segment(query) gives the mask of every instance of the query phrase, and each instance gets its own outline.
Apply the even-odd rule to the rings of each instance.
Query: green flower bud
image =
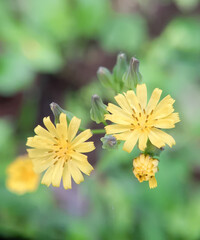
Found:
[[[74,115],[70,112],[68,111],[66,111],[63,109],[57,104],[53,102],[50,104],[51,111],[53,112],[54,116],[54,120],[55,124],[59,122],[59,117],[61,113],[67,114],[66,115],[68,120],[69,120],[70,122]]]
[[[107,68],[103,67],[99,67],[98,71],[97,72],[97,76],[102,85],[107,88],[112,88],[113,86],[113,77],[109,70]]]
[[[156,156],[160,156],[161,152],[165,149],[163,147],[159,148],[155,147],[148,139],[146,150],[145,148],[144,154],[146,155],[147,154],[153,157]]]
[[[124,84],[127,89],[135,89],[138,83],[141,83],[142,79],[142,76],[139,71],[139,60],[135,59],[137,58],[132,57],[130,62],[128,70],[127,70],[123,76],[123,80]]]
[[[128,67],[126,55],[124,53],[120,53],[119,55],[118,53],[117,60],[116,64],[113,70],[114,76],[116,82],[120,82],[122,81],[122,77],[126,71]]]
[[[118,146],[120,142],[118,141],[117,140],[114,136],[110,135],[106,135],[100,139],[102,142],[103,143],[102,148],[105,149],[109,150],[116,149],[117,149]]]
[[[97,124],[105,121],[104,118],[104,114],[108,113],[106,109],[107,106],[104,104],[99,96],[95,94],[95,95],[92,96],[91,103],[92,106],[90,112],[91,119],[97,123]]]
[[[114,81],[115,85],[114,84],[114,89],[116,92],[117,93],[121,92],[123,88],[124,82],[123,84],[122,78],[124,74],[127,70],[128,67],[126,55],[123,53],[119,53],[117,57],[117,61],[115,66],[113,70]]]

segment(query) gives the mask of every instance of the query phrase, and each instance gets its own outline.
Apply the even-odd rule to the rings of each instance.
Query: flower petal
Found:
[[[147,114],[148,114],[153,110],[154,110],[158,103],[160,99],[161,93],[162,95],[162,90],[161,90],[157,88],[155,89],[154,90],[148,103],[146,110]]]
[[[67,134],[68,130],[67,125],[67,118],[66,114],[62,113],[61,113],[59,118],[60,122],[61,123],[56,124],[56,128],[60,139],[61,138],[64,139],[68,139],[68,135]]]
[[[175,102],[174,98],[173,100],[169,94],[168,96],[167,96],[163,99],[162,100],[156,107],[153,114],[154,118],[158,119],[163,118],[169,115],[174,111],[173,107],[173,103]]]
[[[61,180],[63,173],[63,169],[64,159],[62,159],[58,160],[55,164],[54,162],[54,170],[52,176],[52,185],[55,187],[59,187],[60,185]]]
[[[179,114],[177,113],[173,113],[164,118],[158,119],[157,119],[156,124],[153,125],[159,128],[173,128],[175,123],[180,122]]]
[[[118,140],[126,140],[132,132],[131,131],[127,131],[119,134],[114,134],[113,136]]]
[[[38,159],[33,159],[34,170],[36,173],[40,173],[44,171],[48,168],[53,165],[56,160],[55,160],[53,156],[52,156],[50,157],[49,157],[45,159],[40,161],[40,159],[36,158]]]
[[[68,132],[68,138],[69,142],[71,142],[77,133],[79,129],[81,121],[79,118],[75,117],[73,117],[69,125]]]
[[[165,146],[165,144],[163,140],[161,140],[163,139],[159,137],[155,132],[155,128],[153,128],[149,133],[148,135],[150,142],[158,148],[160,148],[164,146]]]
[[[150,178],[149,183],[149,187],[150,189],[158,187],[157,186],[157,182],[155,177],[154,176]]]
[[[139,136],[139,131],[135,130],[130,134],[130,135],[125,142],[123,146],[123,150],[128,152],[129,153],[132,151],[135,145],[138,140]]]
[[[51,150],[52,148],[52,144],[46,142],[46,139],[41,139],[43,138],[39,137],[37,135],[33,137],[29,137],[27,140],[26,146],[27,144],[27,146],[39,149],[43,149],[45,151]]]
[[[141,108],[140,108],[138,100],[134,92],[135,91],[129,90],[131,91],[127,91],[127,93],[125,95],[129,104],[131,108],[135,110],[136,112],[141,111]]]
[[[131,126],[132,125],[126,125],[116,124],[112,124],[114,125],[109,125],[105,127],[106,133],[109,134],[119,133],[124,132],[130,130]]]
[[[140,104],[142,109],[145,109],[146,108],[147,98],[147,91],[146,84],[138,84],[136,90],[136,92],[139,104]]]
[[[65,126],[62,124],[58,123],[57,125],[56,123],[56,128],[59,140],[60,139],[62,139],[67,140],[68,138],[67,130],[66,126]]]
[[[53,123],[51,122],[50,117],[47,117],[43,118],[44,125],[45,125],[47,129],[53,136],[57,137],[57,132],[55,127]]]
[[[49,168],[48,168],[43,177],[41,183],[49,187],[52,181],[52,176],[54,169],[54,165],[52,166]]]
[[[48,153],[48,151],[47,150],[39,149],[27,149],[28,154],[30,158],[34,158],[47,157],[51,155],[53,153]]]
[[[94,143],[92,142],[83,142],[85,143],[81,143],[75,147],[74,146],[74,150],[76,150],[76,151],[84,153],[93,151],[95,148]]]
[[[65,189],[71,189],[71,175],[69,167],[69,163],[67,161],[64,167],[63,174],[63,185]]]
[[[170,135],[166,133],[161,130],[157,129],[155,129],[153,130],[155,134],[167,144],[171,147],[176,144],[174,138]]]
[[[70,161],[69,164],[70,174],[71,172],[72,177],[77,184],[80,184],[84,179],[82,174],[75,164],[74,165],[73,161]]]
[[[84,173],[88,175],[90,175],[90,174],[93,169],[93,167],[88,163],[90,162],[83,162],[75,160],[74,161],[74,162],[79,169]]]
[[[128,119],[128,121],[131,117],[130,113],[128,113],[121,108],[111,103],[109,103],[107,109],[110,113],[119,115],[120,117],[124,119]]]
[[[73,147],[74,147],[80,144],[81,143],[82,143],[89,139],[92,135],[92,133],[90,129],[88,129],[86,130],[81,133],[76,137],[74,139],[72,142]]]
[[[72,157],[72,158],[77,160],[80,161],[86,162],[87,160],[87,156],[84,154],[78,152],[74,152],[69,155]]]
[[[133,118],[128,118],[124,119],[123,116],[122,118],[120,114],[115,114],[109,115],[111,114],[105,114],[105,120],[108,120],[114,123],[118,124],[129,125],[133,122]]]
[[[139,140],[139,149],[142,151],[144,151],[146,147],[148,138],[148,136],[146,132],[142,132],[140,135]]]
[[[67,130],[67,118],[66,114],[62,113],[61,113],[59,118],[60,122],[63,126],[66,126],[66,132]]]
[[[117,102],[122,109],[126,112],[130,114],[132,113],[132,110],[126,98],[126,97],[121,94],[118,94],[118,95],[114,97]]]
[[[159,119],[155,122],[154,127],[161,128],[169,129],[170,128],[174,128],[175,127],[174,122],[173,120],[165,118],[166,119]]]
[[[34,129],[34,132],[39,136],[44,137],[48,139],[49,138],[53,140],[54,141],[55,141],[54,136],[49,132],[45,129],[39,125]]]

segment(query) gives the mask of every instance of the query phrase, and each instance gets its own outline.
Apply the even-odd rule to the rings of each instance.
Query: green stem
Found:
[[[105,129],[91,129],[92,133],[95,134],[100,134],[105,133]],[[79,128],[79,131],[84,131],[87,129],[83,128]]]
[[[93,129],[91,130],[93,134],[100,134],[105,133],[105,129]]]

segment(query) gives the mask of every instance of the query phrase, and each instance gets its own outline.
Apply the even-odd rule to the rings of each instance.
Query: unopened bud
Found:
[[[116,93],[118,93],[122,91],[123,90],[123,86],[124,84],[122,80],[122,78],[124,74],[127,70],[128,67],[126,55],[123,53],[119,53],[117,57],[117,61],[115,66],[113,70],[114,84],[115,82],[114,87],[114,89]]]
[[[119,143],[119,141],[117,141],[117,139],[112,135],[106,135],[100,139],[102,142],[103,143],[102,148],[105,149],[109,150],[116,149],[118,147]]]
[[[114,75],[115,79],[117,82],[121,82],[122,81],[122,77],[125,72],[126,71],[128,66],[127,61],[126,55],[124,53],[120,53],[119,55],[118,53],[117,60],[116,64],[113,70]]]
[[[54,118],[55,124],[59,122],[59,117],[61,113],[67,114],[66,115],[68,120],[71,121],[71,119],[72,119],[74,115],[70,112],[66,111],[63,109],[57,104],[53,102],[50,104],[51,111],[53,112],[54,116]]]
[[[92,96],[91,103],[92,106],[91,107],[90,113],[91,119],[97,123],[97,124],[105,121],[104,118],[104,114],[108,113],[106,109],[107,106],[104,104],[99,96],[95,94],[95,95]]]
[[[135,59],[137,58],[132,57],[130,62],[129,67],[125,74],[124,73],[123,80],[124,84],[127,89],[132,89],[136,88],[137,84],[141,83],[142,79],[142,76],[139,71],[139,60]]]
[[[97,76],[102,85],[107,88],[112,88],[113,86],[113,77],[109,70],[107,68],[103,67],[99,67],[98,71],[97,72]]]

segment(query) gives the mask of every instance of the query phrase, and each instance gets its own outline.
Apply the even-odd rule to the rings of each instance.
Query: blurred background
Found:
[[[102,239],[173,240],[200,240],[200,109],[200,0],[80,0],[0,0],[0,235],[1,239],[49,239],[98,240]],[[37,124],[41,124],[44,116],[52,116],[49,106],[50,102],[55,102],[82,119],[82,126],[95,128],[95,124],[90,122],[89,115],[91,96],[98,93],[106,103],[113,100],[113,92],[102,88],[96,77],[96,72],[99,66],[104,66],[110,69],[114,66],[117,54],[121,51],[140,60],[140,71],[150,94],[155,87],[163,89],[163,97],[169,94],[175,99],[175,110],[179,112],[181,121],[176,127],[168,132],[173,135],[177,143],[173,149],[167,147],[160,157],[159,170],[157,174],[158,188],[150,190],[147,182],[140,184],[132,173],[132,159],[138,154],[137,150],[129,154],[120,150],[110,151],[102,150],[99,138],[103,135],[93,137],[97,150],[89,155],[89,161],[95,168],[90,177],[86,176],[84,182],[79,185],[74,184],[72,190],[42,186],[35,192],[19,196],[8,191],[5,184],[7,167],[17,156],[26,153],[25,143],[28,136],[34,136],[33,129]]]

